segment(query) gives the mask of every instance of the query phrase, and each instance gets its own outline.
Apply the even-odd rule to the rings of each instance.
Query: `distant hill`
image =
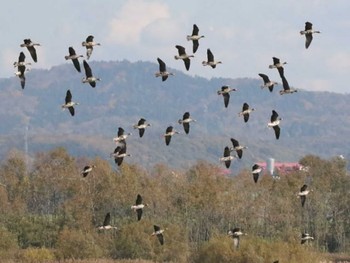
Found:
[[[17,76],[0,80],[1,93],[0,118],[2,120],[0,128],[1,156],[4,157],[9,150],[14,148],[25,150],[24,136],[27,127],[28,148],[30,155],[59,146],[65,146],[72,155],[93,157],[97,155],[107,159],[115,146],[112,139],[116,134],[118,126],[133,134],[128,140],[128,151],[133,157],[126,158],[125,162],[136,163],[144,167],[150,167],[157,163],[165,163],[171,167],[186,168],[200,159],[219,164],[225,146],[231,146],[230,137],[249,147],[244,151],[242,160],[235,161],[231,167],[232,171],[245,167],[250,167],[253,162],[262,161],[272,157],[279,161],[297,161],[307,154],[315,154],[325,158],[341,154],[349,158],[350,132],[350,95],[339,94],[327,92],[312,92],[301,90],[294,94],[281,96],[277,93],[282,87],[277,85],[273,93],[260,88],[262,81],[257,74],[257,79],[247,78],[234,79],[214,78],[209,80],[201,77],[191,77],[179,71],[168,69],[176,74],[164,82],[153,75],[158,69],[158,64],[147,62],[132,63],[124,60],[116,62],[89,62],[94,74],[102,79],[95,88],[81,82],[82,74],[77,73],[70,63],[54,67],[49,70],[40,70],[34,69],[27,73],[26,88],[22,90]],[[281,137],[277,142],[272,131],[267,126],[273,108],[284,118],[281,125]],[[67,88],[71,90],[74,100],[80,103],[76,108],[76,116],[71,117],[68,112],[61,110]],[[186,110],[198,121],[191,125],[191,132],[186,136],[182,128],[177,122]],[[231,94],[231,99],[228,108],[224,108],[223,97],[216,94],[222,85],[231,85],[239,90]],[[137,132],[131,127],[143,116],[152,126],[147,129],[143,138],[139,138]],[[172,125],[182,133],[172,139],[170,146],[165,146],[163,134],[168,125]],[[252,114],[247,124],[238,115],[244,101],[257,110]]]

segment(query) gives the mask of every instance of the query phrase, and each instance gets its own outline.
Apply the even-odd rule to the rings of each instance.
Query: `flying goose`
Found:
[[[278,140],[280,135],[280,129],[279,124],[282,119],[282,118],[279,117],[278,113],[274,110],[272,110],[272,113],[270,121],[267,125],[268,127],[272,127],[274,130],[276,139]]]
[[[172,126],[168,126],[164,135],[163,135],[165,138],[165,142],[167,146],[170,144],[171,139],[173,135],[178,134],[179,134],[179,132],[175,130]]]
[[[193,55],[196,52],[199,46],[199,39],[203,38],[206,36],[197,34],[199,33],[199,29],[195,23],[193,26],[192,35],[187,35],[187,40],[190,41],[192,40],[193,44]]]
[[[148,204],[143,204],[143,202],[142,198],[140,194],[138,194],[137,197],[135,204],[136,205],[132,205],[131,208],[132,209],[137,213],[137,220],[140,221],[142,217],[143,212],[143,208],[146,206],[148,206]]]
[[[227,145],[224,149],[223,158],[222,156],[219,160],[220,162],[224,162],[227,169],[228,168],[229,168],[231,164],[231,161],[236,157],[231,155],[231,151],[229,147]]]
[[[94,41],[94,36],[90,35],[86,38],[86,41],[82,42],[82,46],[85,46],[86,47],[86,51],[87,59],[89,59],[93,51],[93,47],[95,46],[99,46],[102,44],[95,42]]]
[[[75,111],[74,107],[75,105],[79,105],[79,103],[75,102],[72,101],[72,95],[70,91],[71,90],[67,90],[65,98],[65,104],[64,104],[61,106],[63,110],[66,109],[68,109],[72,117],[73,116],[75,115]]]
[[[103,225],[98,227],[99,230],[106,230],[113,229],[117,229],[117,227],[113,226],[110,225],[111,217],[109,211],[106,215],[104,220]]]
[[[154,232],[150,235],[153,236],[157,236],[158,239],[161,245],[165,244],[164,243],[164,240],[163,233],[165,230],[166,229],[161,229],[159,226],[155,225],[154,226]]]
[[[250,108],[248,104],[245,102],[242,107],[242,111],[238,113],[239,116],[243,116],[244,122],[248,122],[250,115],[251,111],[252,112],[256,110],[254,108]]]
[[[307,49],[310,45],[313,39],[313,34],[316,33],[322,33],[319,31],[313,30],[312,27],[312,23],[310,22],[305,22],[305,29],[301,31],[300,32],[301,35],[305,35],[306,40],[305,43],[305,48]]]
[[[86,177],[93,169],[94,167],[95,169],[96,165],[88,165],[86,166],[85,166],[81,172],[81,174],[84,176],[82,177]]]
[[[231,236],[233,238],[234,244],[234,245],[236,249],[239,248],[240,236],[245,235],[246,235],[246,234],[242,232],[240,228],[234,228],[230,230],[228,230],[227,235]]]
[[[85,76],[82,80],[83,83],[89,83],[94,89],[96,86],[96,81],[100,81],[102,79],[93,76],[92,71],[89,65],[86,61],[87,60],[83,60],[84,70],[85,68],[85,72],[86,78]]]
[[[183,118],[178,120],[178,122],[181,126],[182,123],[185,133],[188,134],[190,129],[190,122],[196,122],[196,120],[191,118],[189,112],[185,112],[183,115]]]
[[[280,95],[287,94],[291,94],[295,92],[297,92],[297,90],[293,88],[290,88],[289,84],[286,78],[285,77],[284,75],[282,78],[283,90],[281,90],[279,91]]]
[[[270,81],[269,77],[265,74],[261,73],[257,74],[263,79],[264,83],[265,84],[261,86],[262,89],[266,87],[268,88],[270,92],[272,92],[274,87],[274,85],[278,85],[278,83],[273,81]]]
[[[35,46],[40,46],[40,44],[39,43],[35,43],[30,40],[32,39],[24,39],[24,43],[19,46],[22,47],[26,47],[30,54],[34,62],[37,62],[37,56]]]
[[[19,77],[20,79],[22,89],[24,89],[25,85],[25,71],[29,70],[30,69],[26,69],[26,65],[30,65],[30,63],[26,63],[25,60],[25,54],[22,52],[21,51],[17,62],[14,62],[13,66],[17,67],[17,72],[15,72],[15,75]]]
[[[117,137],[113,138],[113,141],[116,142],[116,143],[125,141],[128,136],[133,135],[130,133],[125,133],[124,129],[121,127],[119,127],[118,130]]]
[[[159,64],[159,72],[156,72],[155,75],[156,77],[160,77],[160,76],[162,77],[162,81],[164,81],[169,77],[167,76],[174,75],[174,73],[168,72],[166,69],[166,64],[159,58],[157,58],[157,60]]]
[[[233,91],[237,91],[237,89],[229,87],[229,86],[226,85],[221,87],[221,90],[218,90],[217,93],[218,95],[222,95],[224,99],[224,104],[227,109],[229,103],[230,97],[230,96],[229,92]]]
[[[216,68],[217,63],[218,64],[222,64],[222,62],[220,61],[216,61],[214,60],[214,56],[209,48],[208,50],[207,48],[207,61],[203,61],[202,64],[203,66],[207,66],[208,65],[212,67],[212,68]]]
[[[129,156],[131,156],[131,154],[126,153],[127,148],[126,145],[125,140],[123,144],[124,145],[120,145],[115,148],[114,152],[109,155],[114,158],[116,164],[119,166],[122,164],[124,157]]]
[[[257,183],[258,179],[260,175],[260,173],[262,170],[262,169],[258,164],[254,164],[252,167],[252,172],[253,178],[255,183]]]
[[[314,237],[310,236],[308,233],[302,233],[301,240],[301,244],[305,244],[304,243],[309,241],[310,240],[314,240]]]
[[[309,193],[310,191],[306,188],[308,187],[305,183],[300,189],[299,194],[298,192],[298,196],[301,200],[301,204],[303,208],[306,200],[306,197]]]
[[[189,70],[190,66],[190,58],[195,56],[193,55],[187,55],[184,47],[179,45],[174,46],[177,48],[178,52],[179,55],[176,55],[174,56],[176,60],[181,59],[184,61],[185,67],[187,71]]]
[[[81,69],[80,64],[78,59],[79,57],[83,57],[83,55],[76,55],[76,53],[73,47],[69,47],[69,55],[66,55],[65,58],[66,60],[71,59],[73,63],[74,66],[78,72],[81,72]]]
[[[133,126],[135,130],[136,129],[140,130],[139,131],[139,134],[140,138],[143,137],[145,131],[145,127],[146,128],[150,126],[152,125],[148,123],[145,122],[147,121],[143,118],[141,118],[138,122],[138,123]]]
[[[270,69],[277,68],[278,71],[281,78],[284,76],[284,70],[283,65],[287,64],[287,62],[280,62],[280,59],[275,57],[273,57],[273,65],[269,65],[269,67]]]
[[[233,138],[229,139],[231,140],[233,147],[229,149],[232,151],[236,151],[238,158],[241,159],[243,154],[243,149],[247,149],[249,147],[243,146],[241,146],[237,140]]]

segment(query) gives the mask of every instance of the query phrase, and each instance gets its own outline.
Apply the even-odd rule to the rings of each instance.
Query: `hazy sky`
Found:
[[[30,38],[35,42],[41,43],[42,47],[37,48],[38,62],[31,68],[49,68],[66,62],[64,57],[68,52],[68,47],[72,45],[79,54],[86,54],[81,44],[89,34],[94,35],[96,41],[102,44],[95,49],[90,60],[106,61],[126,59],[133,62],[138,60],[155,62],[158,56],[170,67],[185,71],[183,63],[174,59],[176,53],[175,44],[183,45],[189,54],[192,48],[191,42],[187,42],[186,35],[191,34],[193,23],[197,24],[205,38],[200,40],[200,46],[192,62],[190,70],[187,74],[207,77],[228,77],[233,78],[242,77],[259,78],[257,73],[267,73],[271,79],[281,82],[277,72],[268,68],[274,55],[289,64],[285,66],[285,73],[290,85],[300,89],[349,93],[350,57],[350,0],[327,1],[323,0],[266,0],[262,1],[232,0],[173,0],[169,1],[143,0],[127,0],[123,1],[113,0],[40,0],[30,1],[19,0],[2,2],[0,12],[0,29],[1,33],[0,50],[0,78],[14,77],[14,69],[12,65],[22,50],[19,46],[25,38]],[[313,28],[322,32],[316,35],[308,51],[304,46],[305,37],[299,34],[306,21],[313,22]],[[206,59],[206,48],[211,49],[216,59],[224,63],[215,69],[201,66],[201,62]],[[27,51],[27,61],[31,60]]]

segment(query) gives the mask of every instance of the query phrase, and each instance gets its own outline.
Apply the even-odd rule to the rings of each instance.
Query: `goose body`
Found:
[[[197,25],[195,23],[193,26],[192,35],[187,35],[187,39],[188,41],[192,41],[193,45],[193,55],[196,52],[199,46],[199,39],[206,37],[203,35],[199,35],[199,29]]]
[[[232,151],[236,151],[238,158],[241,159],[243,154],[243,149],[247,149],[248,147],[240,145],[238,141],[236,139],[232,138],[231,137],[231,141],[233,146],[230,150]]]
[[[155,225],[154,226],[154,232],[150,235],[155,236],[158,238],[158,239],[161,245],[165,244],[164,243],[164,240],[163,233],[165,230],[166,229],[161,229],[159,226]]]
[[[85,72],[86,78],[85,76],[82,80],[83,83],[89,83],[91,87],[95,88],[96,86],[96,81],[100,81],[102,79],[93,76],[92,71],[89,65],[86,61],[87,60],[83,60],[84,70],[85,68]]]
[[[276,139],[278,140],[280,136],[280,129],[279,125],[281,120],[282,120],[279,116],[277,112],[274,110],[272,110],[272,114],[270,120],[270,121],[267,125],[268,127],[272,127],[274,130]]]
[[[320,31],[314,30],[313,30],[311,22],[305,22],[305,29],[301,31],[300,32],[301,35],[305,35],[305,48],[308,49],[313,39],[313,34],[316,33],[321,33]]]
[[[138,123],[133,126],[135,128],[133,129],[138,129],[139,131],[139,136],[140,138],[143,137],[145,130],[148,127],[152,125],[148,123],[145,122],[147,121],[143,118],[141,118],[138,122]]]
[[[236,157],[231,155],[231,151],[229,147],[227,145],[224,149],[223,158],[222,156],[219,160],[220,162],[224,162],[225,165],[227,169],[230,167],[231,163],[231,161]]]
[[[260,175],[260,173],[262,170],[262,169],[258,164],[254,164],[252,167],[252,173],[254,182],[257,183],[258,179]]]
[[[131,154],[126,153],[127,148],[126,145],[125,140],[123,144],[124,145],[120,145],[116,147],[113,153],[111,153],[111,157],[113,157],[115,161],[115,163],[119,166],[121,165],[124,159],[124,157],[131,156]]]
[[[84,177],[88,176],[88,175],[93,169],[93,168],[97,167],[94,165],[89,165],[85,166],[81,172],[81,173],[83,176]]]
[[[137,220],[140,221],[142,217],[143,212],[143,208],[149,205],[145,204],[143,204],[143,200],[141,195],[139,194],[138,193],[135,204],[136,205],[132,205],[131,208],[132,209],[137,213]]]
[[[268,76],[265,74],[261,73],[257,74],[263,79],[264,83],[261,87],[262,89],[264,88],[268,88],[270,92],[272,92],[274,87],[274,85],[278,85],[278,83],[270,80]]]
[[[190,55],[186,54],[185,48],[182,46],[178,45],[174,46],[176,47],[178,51],[178,55],[175,55],[174,57],[176,60],[181,59],[184,61],[185,67],[187,71],[189,70],[190,66],[190,58],[193,57],[194,57],[194,55]]]
[[[155,75],[157,77],[162,77],[162,81],[164,81],[169,77],[167,76],[174,75],[174,73],[168,72],[166,69],[166,64],[159,58],[157,58],[157,60],[159,64],[159,72],[156,72]]]
[[[189,112],[185,112],[183,115],[183,118],[178,120],[178,123],[183,125],[184,130],[186,134],[188,134],[190,130],[190,122],[196,122],[196,120],[190,117],[190,113]]]
[[[308,187],[305,183],[301,188],[298,194],[298,196],[301,200],[301,204],[303,208],[306,200],[306,197],[309,193],[310,191],[307,189]]]
[[[287,94],[291,94],[297,92],[297,90],[293,88],[290,88],[289,84],[286,78],[285,77],[284,75],[282,78],[283,90],[281,90],[279,91],[280,95]]]
[[[244,122],[248,122],[250,115],[251,111],[252,112],[256,110],[254,108],[250,108],[248,104],[245,102],[242,107],[242,111],[238,113],[239,116],[243,116]]]
[[[120,142],[124,142],[127,138],[129,136],[133,134],[129,133],[125,133],[124,129],[121,127],[119,127],[118,130],[117,137],[113,138],[113,141],[117,143]]]
[[[217,91],[218,96],[219,95],[222,95],[224,99],[224,103],[226,109],[227,108],[229,103],[230,98],[230,94],[229,93],[233,91],[237,91],[237,89],[229,87],[230,86],[224,85],[226,86],[222,86],[220,90]]]
[[[81,72],[81,69],[80,64],[78,59],[79,57],[83,57],[83,55],[77,55],[73,47],[69,47],[69,55],[65,56],[66,61],[67,60],[71,59],[74,66],[78,72]]]
[[[117,227],[113,226],[110,225],[111,217],[109,212],[108,212],[105,217],[103,224],[103,225],[98,227],[99,230],[104,230],[117,229]]]
[[[308,233],[302,233],[301,240],[301,244],[305,244],[304,243],[309,241],[310,240],[314,240],[314,237],[310,236]]]
[[[35,46],[40,46],[40,44],[39,43],[35,43],[30,40],[32,39],[23,39],[24,43],[19,46],[24,47],[26,47],[30,54],[34,62],[37,62],[37,55],[36,51]]]
[[[25,87],[25,72],[30,69],[28,69],[27,70],[26,65],[30,65],[30,63],[25,62],[25,54],[22,52],[21,51],[17,62],[14,62],[13,66],[17,67],[17,72],[15,72],[15,75],[19,77],[22,89],[26,88]]]
[[[167,146],[170,144],[172,136],[176,134],[179,134],[179,132],[174,129],[173,126],[168,126],[164,135],[163,135],[165,138],[165,142]]]
[[[216,61],[214,60],[214,56],[209,48],[208,50],[207,48],[207,61],[203,61],[202,64],[204,66],[208,66],[206,65],[213,67],[211,68],[216,68],[217,63],[218,64],[222,64],[222,62],[220,61]]]
[[[75,111],[74,107],[75,105],[79,105],[79,103],[72,101],[72,95],[70,91],[71,90],[67,90],[65,98],[65,104],[64,104],[61,106],[63,110],[66,109],[68,109],[72,117],[73,116],[75,115]]]
[[[93,47],[96,46],[100,46],[100,43],[94,41],[94,36],[90,35],[86,38],[86,41],[82,42],[82,46],[85,46],[86,48],[86,53],[87,59],[89,59],[93,51]]]
[[[280,59],[275,57],[273,57],[273,64],[268,66],[270,69],[277,68],[278,71],[281,78],[284,76],[284,70],[283,65],[287,64],[287,62],[280,62]]]
[[[239,247],[240,237],[241,236],[246,234],[242,232],[240,228],[234,228],[229,230],[228,229],[227,235],[231,236],[232,237],[234,241],[234,245],[236,249]]]

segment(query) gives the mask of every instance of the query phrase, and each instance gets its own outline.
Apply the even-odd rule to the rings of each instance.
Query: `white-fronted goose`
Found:
[[[170,144],[171,139],[173,135],[178,134],[180,133],[174,129],[173,126],[168,126],[164,135],[163,135],[165,138],[165,142],[167,146]]]
[[[115,149],[113,153],[111,153],[111,157],[113,157],[115,161],[115,162],[119,167],[122,164],[124,157],[129,156],[131,156],[131,154],[126,153],[127,148],[126,145],[125,141],[124,141],[120,143],[122,143],[122,145],[118,145]]]
[[[207,48],[207,61],[203,61],[202,64],[203,66],[207,66],[208,65],[212,67],[212,68],[216,68],[217,63],[218,64],[222,64],[222,62],[220,61],[216,61],[214,60],[214,56],[209,48],[208,50]]]
[[[73,116],[75,115],[75,111],[74,107],[75,105],[79,105],[79,103],[72,101],[72,95],[70,91],[71,90],[67,90],[65,98],[65,104],[64,104],[61,106],[63,110],[66,109],[68,109],[72,117]]]
[[[15,75],[19,77],[22,89],[26,88],[25,87],[25,71],[29,70],[27,68],[26,70],[26,65],[30,65],[30,63],[26,63],[25,60],[25,54],[22,52],[21,51],[17,62],[14,62],[14,66],[17,67],[17,72],[15,72]]]
[[[226,86],[222,86],[220,90],[217,91],[218,96],[219,95],[222,95],[224,99],[224,103],[226,109],[227,108],[229,103],[230,98],[230,94],[229,93],[233,91],[237,91],[237,89],[229,87],[230,86],[224,85]]]
[[[278,113],[274,110],[272,110],[272,114],[270,120],[270,121],[267,125],[268,127],[272,127],[274,130],[276,139],[278,140],[280,136],[280,129],[279,125],[282,118],[279,117]]]
[[[154,232],[150,235],[155,236],[158,238],[158,239],[161,245],[165,244],[164,243],[164,240],[163,233],[165,230],[166,229],[161,229],[159,226],[155,225],[154,226]]]
[[[236,157],[231,155],[231,151],[229,147],[227,145],[224,149],[223,158],[222,156],[219,160],[220,162],[224,162],[227,169],[230,167],[231,163],[231,161]]]
[[[257,183],[258,179],[260,175],[260,173],[262,170],[262,169],[258,164],[254,164],[252,167],[252,173],[254,182]]]
[[[242,107],[242,111],[238,113],[239,116],[243,116],[244,122],[248,122],[250,115],[251,111],[252,112],[256,110],[254,108],[250,108],[248,104],[245,102]]]
[[[84,70],[85,68],[85,72],[86,78],[85,76],[82,80],[83,83],[89,83],[94,89],[96,86],[96,81],[100,81],[102,79],[93,76],[92,71],[89,65],[86,61],[87,60],[83,60]]]
[[[316,33],[322,33],[319,31],[313,30],[312,27],[312,23],[310,22],[305,22],[305,29],[301,31],[300,32],[301,35],[305,35],[306,40],[305,41],[305,48],[307,49],[310,45],[313,39],[313,34]]]
[[[138,193],[137,198],[135,204],[136,205],[132,205],[131,208],[132,209],[137,213],[137,220],[140,221],[142,217],[143,212],[143,208],[146,206],[148,206],[148,204],[143,204],[143,200],[141,195],[139,194]]]
[[[308,187],[305,183],[301,188],[298,194],[298,196],[301,200],[301,204],[303,208],[306,200],[306,197],[309,193],[310,191],[307,189]]]
[[[95,46],[100,46],[101,44],[94,41],[94,36],[90,35],[86,38],[86,41],[82,42],[82,46],[85,46],[86,48],[86,53],[87,59],[89,59],[92,53],[94,45]]]
[[[71,59],[73,63],[74,66],[78,72],[81,72],[81,69],[80,64],[78,59],[79,57],[83,57],[83,55],[76,55],[76,53],[73,47],[69,47],[69,55],[65,56],[65,58],[66,60]]]
[[[302,233],[301,240],[301,244],[305,244],[304,243],[309,241],[310,240],[314,240],[314,237],[310,236],[308,233]]]
[[[139,134],[140,138],[143,137],[145,131],[145,127],[146,128],[150,126],[152,125],[148,123],[145,122],[147,121],[143,118],[141,118],[138,122],[138,123],[133,126],[135,130],[136,129],[140,130],[139,131]]]
[[[270,69],[277,68],[278,71],[281,78],[284,76],[284,70],[283,65],[287,64],[287,62],[280,62],[280,59],[275,57],[273,57],[273,64],[268,66]]]
[[[30,54],[34,62],[37,62],[37,55],[36,51],[35,46],[40,46],[40,44],[39,43],[35,43],[30,40],[32,39],[24,39],[24,43],[19,46],[24,47],[26,47]]]
[[[266,87],[268,88],[270,92],[272,92],[274,87],[274,85],[278,85],[278,83],[270,80],[268,76],[265,74],[261,73],[257,74],[263,79],[264,83],[264,85],[261,85],[261,87],[262,89]]]
[[[199,29],[195,23],[193,26],[192,35],[187,35],[187,40],[190,41],[192,40],[193,44],[193,55],[196,52],[199,46],[199,39],[206,37],[203,35],[199,35]]]
[[[190,58],[195,56],[193,55],[187,55],[184,47],[179,45],[174,46],[176,47],[178,51],[178,55],[176,55],[174,56],[176,60],[181,59],[184,61],[185,67],[187,71],[189,70],[190,66]]]
[[[189,112],[185,112],[183,115],[183,118],[178,120],[178,123],[183,125],[184,130],[186,134],[188,134],[190,130],[190,122],[196,122],[196,120],[190,117],[190,113]]]
[[[126,140],[128,136],[133,135],[130,133],[125,133],[124,129],[121,127],[119,127],[118,130],[117,137],[113,138],[113,141],[117,143],[118,143],[122,142]]]
[[[103,224],[104,225],[99,226],[98,228],[99,230],[103,230],[118,229],[117,227],[113,226],[110,225],[111,217],[110,213],[108,212],[105,217]]]
[[[81,173],[83,176],[84,177],[88,176],[88,175],[93,169],[93,168],[97,167],[94,165],[86,165],[81,172]]]
[[[164,81],[169,77],[167,76],[174,75],[174,73],[168,72],[166,69],[166,64],[159,58],[157,58],[157,60],[159,64],[159,72],[156,72],[155,75],[156,77],[160,77],[160,76],[162,77],[162,81]]]
[[[230,230],[228,230],[227,234],[232,237],[234,242],[234,246],[236,249],[239,248],[240,239],[240,235],[241,236],[246,234],[242,232],[240,228],[234,228]]]
[[[287,94],[291,94],[297,92],[297,90],[293,88],[290,88],[289,84],[286,78],[285,77],[284,75],[282,78],[283,90],[281,90],[279,91],[280,95]]]
[[[243,149],[247,149],[248,147],[240,145],[238,141],[236,139],[232,138],[229,140],[231,140],[233,147],[229,150],[234,151],[236,151],[238,158],[241,159],[243,154]]]

